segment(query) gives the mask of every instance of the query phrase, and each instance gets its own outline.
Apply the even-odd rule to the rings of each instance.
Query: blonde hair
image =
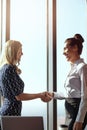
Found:
[[[18,64],[20,64],[17,60],[17,53],[19,49],[22,45],[19,41],[13,40],[8,40],[4,45],[2,51],[1,57],[0,60],[0,66],[1,68],[4,64],[8,63],[7,64],[15,65],[17,72],[17,73],[21,73],[21,72],[20,68],[19,70],[16,64],[20,65]]]

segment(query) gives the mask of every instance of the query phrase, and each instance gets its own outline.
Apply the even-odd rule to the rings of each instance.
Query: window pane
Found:
[[[0,53],[1,51],[1,0],[0,1]]]
[[[25,92],[34,93],[45,91],[47,90],[47,65],[46,46],[46,0],[11,0],[11,34],[10,39],[15,39],[21,41],[23,45],[23,55],[22,57],[20,66],[22,70],[22,74],[21,76],[25,83]],[[45,130],[46,130],[47,116],[47,104],[43,102],[39,99],[35,99],[37,100],[34,100],[23,102],[23,106],[22,113],[23,116],[43,116],[44,118],[44,125]]]
[[[1,37],[1,42],[2,44],[5,43],[6,39],[6,0],[2,0],[1,2],[0,0],[1,4],[1,9],[0,7],[1,11],[1,20],[0,18],[1,22],[1,35],[0,39]]]
[[[63,55],[63,47],[65,39],[69,37],[73,37],[75,35],[73,34],[79,33],[83,36],[85,40],[83,53],[82,56],[85,60],[86,62],[87,60],[87,50],[86,52],[87,47],[86,42],[87,44],[86,31],[86,27],[87,29],[86,24],[86,1],[84,0],[67,0],[67,3],[66,0],[57,0],[57,69],[58,67],[57,72],[57,91],[65,92],[64,86],[64,82],[66,77],[67,72],[69,69],[69,63],[67,63],[65,57]],[[60,100],[60,102],[58,99],[58,107],[57,105],[58,113],[58,121],[59,125],[60,123],[64,123],[65,112],[64,105],[64,100]]]

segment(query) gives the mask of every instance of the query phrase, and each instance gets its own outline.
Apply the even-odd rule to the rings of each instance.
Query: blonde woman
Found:
[[[22,44],[18,41],[12,40],[10,40],[6,42],[3,48],[0,60],[0,90],[1,94],[4,98],[4,101],[0,111],[1,116],[20,116],[21,114],[22,105],[22,101],[26,100],[30,100],[40,98],[45,102],[46,102],[50,101],[52,97],[51,98],[49,94],[48,96],[48,92],[37,93],[35,94],[23,93],[24,87],[24,83],[22,79],[21,80],[19,73],[20,75],[21,71],[18,67],[19,63],[20,65],[21,56],[23,55],[22,48]]]

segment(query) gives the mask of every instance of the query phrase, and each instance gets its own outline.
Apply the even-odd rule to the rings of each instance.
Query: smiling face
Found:
[[[17,62],[20,62],[21,58],[21,57],[23,54],[22,50],[22,46],[21,46],[18,51],[17,54]]]
[[[5,56],[7,63],[14,65],[19,64],[20,64],[21,56],[23,55],[22,50],[22,44],[18,41],[14,40],[10,40],[8,41],[7,41],[5,45],[5,50],[4,48],[5,52]]]
[[[74,63],[77,59],[81,58],[80,57],[78,53],[78,49],[77,45],[72,46],[71,47],[67,41],[65,44],[63,53],[66,57],[67,61],[72,62],[70,63]]]

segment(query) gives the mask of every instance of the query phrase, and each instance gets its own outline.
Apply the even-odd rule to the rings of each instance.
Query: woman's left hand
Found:
[[[82,122],[75,122],[73,128],[73,130],[82,130]]]

